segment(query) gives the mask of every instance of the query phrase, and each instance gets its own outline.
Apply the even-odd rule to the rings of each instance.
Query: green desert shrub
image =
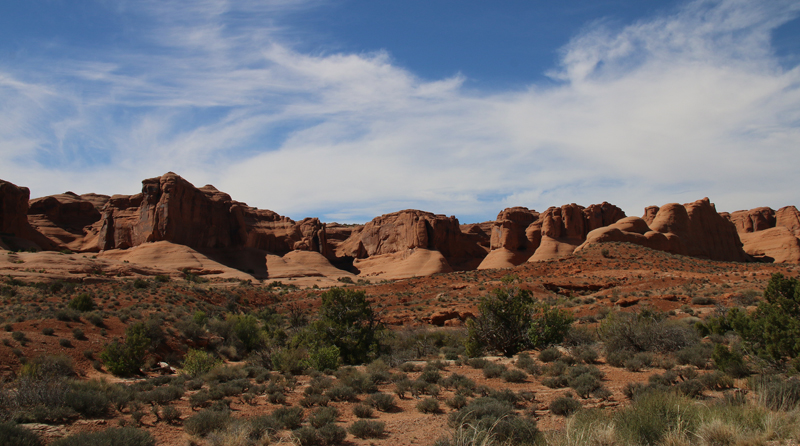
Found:
[[[93,310],[95,307],[94,301],[91,296],[87,293],[80,293],[69,301],[68,306],[69,308],[77,311],[84,312]]]
[[[144,363],[145,356],[150,345],[150,340],[146,333],[147,331],[144,323],[137,323],[130,326],[126,329],[126,338],[124,342],[115,341],[108,345],[100,355],[108,370],[115,375],[122,376],[128,376],[139,372]]]
[[[488,379],[500,377],[506,370],[506,366],[502,364],[496,363],[488,363],[483,369],[483,373],[484,377]]]
[[[556,348],[551,347],[543,350],[539,353],[539,360],[545,363],[549,363],[557,360],[562,357],[562,353]]]
[[[787,277],[777,272],[771,278],[764,292],[764,298],[753,313],[749,313],[739,308],[731,308],[724,317],[712,319],[700,325],[701,330],[723,334],[727,331],[734,330],[743,339],[745,344],[760,357],[781,365],[784,365],[800,355],[800,322],[800,279]]]
[[[536,305],[528,333],[531,345],[536,348],[546,347],[552,345],[561,343],[564,339],[566,334],[570,331],[574,317],[568,311],[564,310],[544,304]]]
[[[467,322],[468,336],[466,354],[474,358],[486,350],[498,352],[506,356],[511,356],[532,345],[528,333],[534,313],[533,297],[530,291],[514,287],[495,289],[492,294],[482,297],[479,304],[479,315]]]
[[[377,356],[380,349],[379,340],[379,334],[383,331],[383,327],[379,322],[377,316],[366,298],[366,292],[339,288],[333,288],[321,294],[322,303],[319,312],[319,318],[311,327],[315,337],[322,345],[332,345],[338,348],[342,361],[346,364],[359,364],[367,362],[370,357]]]
[[[215,357],[211,354],[203,350],[189,349],[184,357],[182,372],[194,378],[202,375],[212,370],[216,367],[222,364],[222,361]]]

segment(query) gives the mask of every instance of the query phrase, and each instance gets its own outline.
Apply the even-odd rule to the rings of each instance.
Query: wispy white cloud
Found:
[[[720,210],[798,204],[795,166],[800,165],[800,68],[781,68],[770,44],[772,30],[800,13],[797,1],[698,0],[672,13],[615,28],[600,21],[563,46],[560,65],[551,70],[556,86],[531,85],[527,90],[485,93],[466,88],[461,75],[429,82],[394,63],[389,52],[310,54],[295,50],[280,19],[282,10],[314,6],[309,1],[235,2],[208,0],[200,2],[145,2],[149,48],[117,54],[95,54],[59,61],[51,76],[27,80],[35,65],[0,74],[0,163],[0,177],[31,187],[35,196],[76,188],[78,192],[135,193],[140,179],[173,170],[199,185],[211,183],[240,200],[294,217],[319,216],[326,220],[362,221],[379,214],[410,207],[457,215],[463,220],[490,219],[505,206],[522,205],[538,209],[570,202],[587,204],[608,200],[637,215],[645,205],[712,197]]]

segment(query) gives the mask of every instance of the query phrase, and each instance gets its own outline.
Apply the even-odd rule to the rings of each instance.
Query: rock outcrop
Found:
[[[609,203],[591,205],[586,208],[573,203],[559,208],[551,207],[542,214],[537,222],[531,225],[526,232],[531,241],[539,240],[539,248],[527,261],[538,261],[559,258],[572,253],[577,247],[583,243],[589,232],[595,229],[609,225],[625,217],[625,213],[617,207]]]
[[[51,241],[33,228],[28,221],[28,213],[30,192],[27,187],[21,187],[9,182],[0,180],[0,233],[2,237],[0,245],[3,249],[17,249],[52,250],[58,248]]]
[[[768,207],[763,207],[721,214],[723,218],[730,220],[735,226],[739,234],[745,252],[756,259],[778,263],[800,263],[800,213],[795,206],[787,206],[776,211]]]
[[[89,194],[85,197],[71,192],[38,198],[30,201],[27,216],[28,221],[37,231],[41,233],[62,249],[69,249],[75,251],[93,251],[100,250],[97,246],[97,230],[93,230],[92,225],[100,220],[101,216],[97,206],[101,202],[106,203],[109,197],[93,194]]]
[[[478,267],[478,269],[488,269],[510,267],[522,264],[532,255],[539,246],[541,239],[530,240],[525,233],[529,226],[539,218],[539,213],[524,207],[514,207],[505,209],[498,214],[496,221],[492,223],[490,245],[491,250]]]
[[[357,260],[415,250],[437,251],[445,260],[442,269],[474,269],[477,261],[486,255],[486,249],[478,243],[479,237],[462,233],[457,219],[418,210],[406,210],[383,215],[374,219],[362,227],[353,230],[349,238],[336,247],[335,254],[336,258]],[[409,257],[404,254],[403,258]]]
[[[170,172],[160,177],[144,180],[141,194],[130,196],[116,195],[111,197],[103,209],[101,220],[94,225],[99,225],[98,248],[103,249],[123,249],[149,242],[167,241],[200,250],[236,248],[252,248],[280,255],[296,250],[316,251],[324,255],[329,255],[324,226],[318,219],[307,219],[297,222],[268,210],[260,210],[232,200],[230,196],[209,185],[198,188],[179,176]]]
[[[26,234],[30,227],[27,220],[27,216],[28,204],[30,193],[29,189],[25,187],[19,187],[12,183],[0,180],[0,232],[11,236],[22,237]]]
[[[613,205],[606,202],[585,207],[573,203],[559,207],[551,207],[541,214],[523,207],[508,208],[500,213],[492,229],[492,250],[480,265],[479,269],[517,266],[527,261],[536,261],[562,257],[571,254],[577,246],[581,244],[591,230],[611,224],[625,217],[624,211]]]
[[[714,205],[706,198],[695,202],[682,205],[674,203],[665,205],[659,208],[648,207],[643,218],[625,218],[609,226],[592,231],[585,242],[575,251],[580,250],[591,244],[610,241],[627,242],[677,254],[723,261],[748,261],[748,256],[743,250],[734,224],[716,212]]]

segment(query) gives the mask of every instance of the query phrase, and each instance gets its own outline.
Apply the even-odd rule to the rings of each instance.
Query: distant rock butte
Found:
[[[605,226],[625,217],[624,211],[615,206],[605,202],[601,204],[584,207],[573,203],[559,207],[551,207],[541,214],[523,207],[507,208],[499,214],[492,228],[491,251],[478,268],[483,269],[515,266],[530,261],[546,260],[570,255],[585,239],[589,231]]]
[[[198,188],[171,171],[163,176],[143,180],[141,193],[133,195],[110,195],[65,193],[30,200],[29,189],[0,180],[0,249],[70,250],[77,252],[97,252],[100,258],[119,263],[120,272],[189,270],[232,278],[303,278],[324,284],[336,283],[336,279],[360,277],[394,279],[462,270],[512,267],[528,262],[555,259],[603,242],[628,242],[672,253],[725,261],[747,261],[755,258],[769,261],[800,263],[800,214],[793,205],[777,210],[763,208],[719,214],[707,198],[691,203],[647,207],[642,218],[626,216],[620,208],[606,202],[585,207],[573,203],[539,212],[521,206],[501,210],[495,221],[461,225],[457,218],[416,210],[406,210],[382,215],[363,225],[324,224],[314,217],[296,221],[271,211],[250,207],[209,185]],[[142,265],[139,269],[125,266],[131,263]]]
[[[633,217],[622,219],[611,225],[594,230],[588,234],[586,241],[575,250],[579,251],[592,244],[611,241],[632,243],[671,253],[724,261],[748,261],[748,256],[744,251],[734,225],[727,219],[717,213],[715,207],[707,198],[683,205],[675,203],[668,204],[659,208],[651,207],[646,208],[644,217],[640,219]]]
[[[725,213],[721,215],[731,221],[735,226],[743,245],[744,252],[755,258],[776,263],[800,263],[800,213],[795,206],[787,206],[776,211],[768,207],[761,207],[748,210],[737,211],[729,214]]]

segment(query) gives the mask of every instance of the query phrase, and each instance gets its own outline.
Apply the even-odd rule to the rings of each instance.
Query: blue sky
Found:
[[[491,220],[506,206],[525,206],[542,211],[553,204],[614,202],[630,215],[641,215],[645,206],[710,198],[721,212],[763,206],[798,205],[800,146],[800,0],[601,1],[287,0],[85,0],[11,0],[0,3],[0,178],[31,188],[34,197],[67,191],[136,194],[141,180],[173,170],[198,186],[210,183],[241,201],[298,219],[312,215],[325,221],[364,222],[380,214],[410,208],[457,216],[463,222]]]

